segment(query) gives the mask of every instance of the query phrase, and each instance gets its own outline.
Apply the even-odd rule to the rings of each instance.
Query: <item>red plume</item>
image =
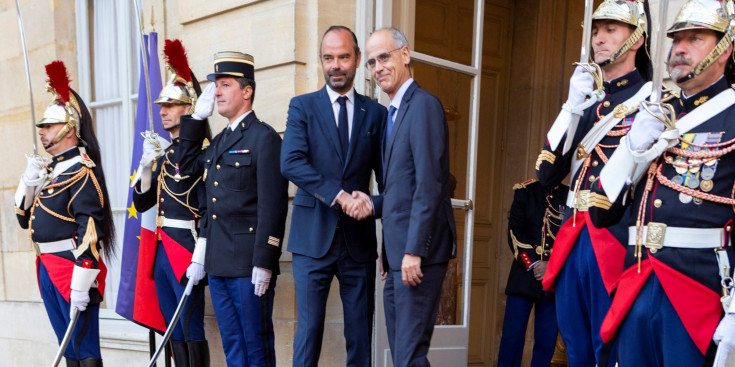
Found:
[[[188,82],[191,82],[191,75],[192,73],[190,68],[185,50],[180,40],[177,39],[171,40],[166,39],[163,52],[167,60],[168,65],[173,68],[177,75],[181,77]]]
[[[48,78],[47,82],[56,92],[61,98],[64,103],[69,102],[71,93],[70,90],[70,79],[66,68],[63,62],[57,60],[45,66],[46,71]]]

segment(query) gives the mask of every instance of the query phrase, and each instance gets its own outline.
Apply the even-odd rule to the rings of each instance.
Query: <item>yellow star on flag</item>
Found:
[[[135,177],[137,173],[137,169],[134,169],[133,174],[129,177],[130,181],[130,187],[133,187],[133,180]],[[137,216],[136,217],[137,219]]]
[[[138,219],[137,215],[137,211],[134,205],[135,204],[131,202],[131,205],[128,209],[127,207],[128,215],[128,219],[132,217],[134,217],[137,219]]]

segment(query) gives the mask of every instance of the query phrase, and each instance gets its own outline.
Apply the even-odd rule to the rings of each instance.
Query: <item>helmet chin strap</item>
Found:
[[[698,64],[694,68],[690,73],[674,81],[678,84],[680,84],[690,80],[700,74],[708,67],[712,65],[727,49],[731,44],[731,42],[728,34],[725,34],[712,51]]]

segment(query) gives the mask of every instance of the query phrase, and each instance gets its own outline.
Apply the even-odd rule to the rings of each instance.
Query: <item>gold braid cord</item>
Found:
[[[517,240],[511,229],[509,232],[510,234],[514,249],[514,258],[518,259],[517,258],[519,252],[518,248],[529,249],[533,249],[533,245],[523,243]]]
[[[170,189],[165,180],[166,177],[178,181],[189,178],[191,176],[185,176],[177,177],[169,173],[167,167],[171,167],[175,169],[177,167],[170,160],[167,152],[165,162],[157,179],[158,183],[157,188],[157,197],[161,198],[161,191],[168,193],[176,202],[185,207],[197,218],[199,218],[198,210],[199,209],[189,205],[189,196],[192,190],[194,189],[201,179],[201,177],[198,177],[191,186],[185,191],[181,193],[177,193]],[[183,201],[179,197],[184,197]]]

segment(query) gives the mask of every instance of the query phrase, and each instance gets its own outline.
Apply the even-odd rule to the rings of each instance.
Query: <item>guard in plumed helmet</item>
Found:
[[[619,366],[712,366],[716,349],[713,340],[720,341],[720,356],[715,366],[732,366],[725,360],[735,346],[735,302],[731,302],[733,253],[732,246],[735,200],[733,193],[735,176],[735,127],[735,93],[724,76],[732,61],[733,24],[732,1],[690,0],[681,9],[667,35],[673,40],[667,63],[671,78],[681,90],[680,97],[671,101],[671,111],[664,114],[657,108],[639,112],[629,134],[616,151],[602,174],[596,192],[609,196],[611,207],[590,209],[590,215],[596,225],[624,225],[629,232],[625,265],[613,302],[601,328],[602,340],[617,340]]]
[[[214,72],[207,77],[211,82],[197,100],[193,114],[181,117],[180,147],[176,152],[181,174],[202,178],[206,189],[206,215],[203,219],[191,268],[198,268],[196,261],[203,257],[208,279],[210,292],[228,366],[276,366],[272,317],[274,296],[288,204],[288,182],[280,174],[281,137],[271,126],[259,120],[252,109],[255,94],[254,61],[252,56],[238,52],[220,52],[215,55]],[[206,136],[206,120],[213,112],[216,98],[218,113],[227,119],[228,123],[222,132],[216,135],[208,149],[200,149]]]
[[[142,173],[135,184],[134,205],[140,211],[146,211],[157,204],[157,232],[158,240],[156,256],[152,271],[160,308],[167,325],[171,322],[188,281],[195,281],[195,286],[173,332],[170,342],[175,366],[209,366],[209,351],[204,330],[204,291],[205,283],[203,254],[195,251],[203,217],[206,213],[206,196],[201,176],[182,174],[175,153],[180,144],[179,133],[181,116],[191,113],[201,91],[199,84],[189,66],[186,52],[180,40],[166,40],[163,51],[171,77],[155,102],[161,106],[160,113],[164,129],[170,133],[171,142],[160,138],[156,135],[146,131],[140,168],[136,171]],[[204,120],[204,149],[211,139],[208,122]]]
[[[102,366],[99,337],[99,307],[104,293],[106,269],[102,259],[113,257],[115,233],[103,171],[101,165],[99,144],[94,134],[90,113],[77,93],[70,88],[67,70],[60,60],[45,66],[48,77],[46,90],[55,96],[45,111],[42,120],[37,123],[42,144],[52,159],[30,155],[15,196],[15,209],[20,226],[29,229],[30,239],[37,255],[37,271],[39,286],[46,310],[57,337],[60,343],[77,308],[80,312],[71,340],[64,352],[67,366]]]
[[[590,193],[609,157],[629,130],[640,102],[650,96],[652,69],[647,50],[649,43],[647,29],[650,23],[646,2],[640,1],[604,0],[592,15],[591,41],[592,63],[577,67],[570,81],[569,97],[548,135],[548,140],[536,162],[537,177],[544,187],[555,187],[570,174],[570,184],[563,224],[555,240],[554,248],[542,283],[545,289],[556,291],[556,309],[560,333],[567,348],[568,361],[571,366],[594,365],[606,366],[612,350],[602,342],[599,333],[601,323],[612,301],[611,295],[622,271],[627,239],[626,226],[601,228],[591,225],[588,211],[591,207],[609,205],[603,196]],[[594,76],[589,72],[599,68]],[[599,89],[593,91],[595,83]]]

